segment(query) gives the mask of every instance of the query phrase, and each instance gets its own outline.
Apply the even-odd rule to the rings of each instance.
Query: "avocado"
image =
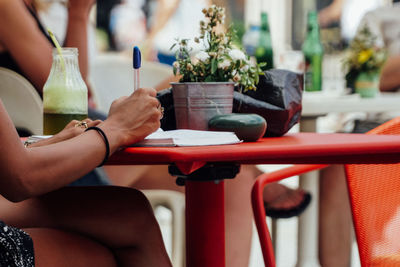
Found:
[[[266,130],[267,124],[264,118],[256,114],[230,113],[232,114],[225,114],[217,115],[211,118],[208,123],[209,130],[218,131],[227,131],[234,132],[238,138],[246,142],[252,142],[256,141],[264,135]]]

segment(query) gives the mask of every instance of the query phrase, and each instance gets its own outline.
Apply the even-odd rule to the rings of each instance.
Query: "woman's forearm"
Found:
[[[101,163],[105,156],[105,146],[103,138],[95,131],[89,131],[79,136],[66,141],[46,146],[31,148],[26,150],[26,160],[24,168],[25,172],[21,173],[20,180],[24,181],[21,186],[25,191],[22,197],[26,198],[39,195],[62,187],[72,182],[88,173]],[[27,171],[30,173],[25,173]]]
[[[9,154],[14,156],[8,164],[19,167],[2,171],[2,181],[11,181],[15,185],[9,187],[11,190],[0,192],[13,201],[18,201],[45,193],[63,187],[88,173],[100,164],[106,155],[106,146],[103,137],[95,130],[90,130],[80,135],[65,141],[45,146],[29,148],[24,148],[21,143],[15,145],[13,151],[9,151]],[[119,139],[114,130],[110,131],[106,123],[98,126],[105,132],[109,141],[111,155],[119,146]]]
[[[106,142],[102,135],[96,130],[89,130],[68,140],[49,145],[30,148],[25,148],[19,138],[13,124],[0,101],[0,149],[0,194],[13,201],[18,201],[54,190],[66,185],[92,170],[102,162],[106,156]],[[119,148],[139,141],[160,127],[161,114],[155,90],[139,88],[132,95],[115,100],[111,106],[107,120],[97,125],[106,135],[109,145],[109,156]]]

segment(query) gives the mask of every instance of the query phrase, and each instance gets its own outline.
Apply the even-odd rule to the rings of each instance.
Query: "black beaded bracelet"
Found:
[[[104,158],[102,162],[98,167],[99,167],[103,166],[106,161],[108,160],[110,152],[110,148],[107,136],[106,135],[103,130],[98,127],[94,126],[86,129],[85,132],[91,130],[95,130],[103,137],[106,147],[106,153]]]

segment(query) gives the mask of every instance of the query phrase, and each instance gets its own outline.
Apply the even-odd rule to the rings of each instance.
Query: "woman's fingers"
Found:
[[[106,121],[109,125],[113,125],[114,130],[116,128],[120,130],[120,135],[122,140],[121,145],[124,145],[139,141],[149,134],[155,131],[160,125],[161,111],[160,104],[156,97],[157,91],[151,88],[140,88],[128,97],[120,98],[113,102],[110,109],[108,118]]]
[[[96,126],[102,122],[101,120],[94,120],[96,121],[92,121],[88,122],[88,127],[92,127]]]

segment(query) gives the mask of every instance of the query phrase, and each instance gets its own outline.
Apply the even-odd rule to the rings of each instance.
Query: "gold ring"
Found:
[[[160,110],[161,114],[161,118],[159,119],[162,119],[164,115],[164,107],[161,106]]]
[[[75,127],[79,127],[87,129],[88,127],[88,126],[87,122],[81,121],[77,123],[76,122]]]

